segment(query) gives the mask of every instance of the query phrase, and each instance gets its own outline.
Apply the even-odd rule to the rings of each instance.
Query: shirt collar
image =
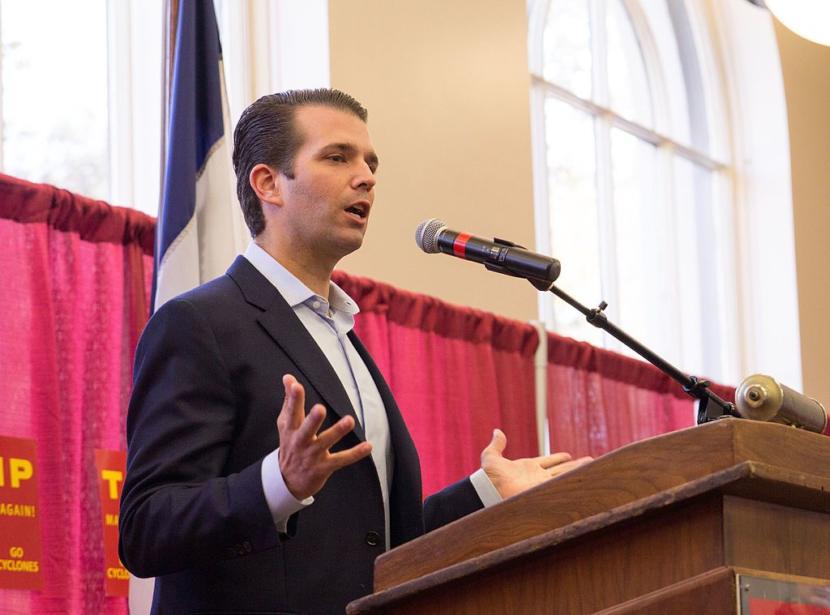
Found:
[[[301,304],[309,305],[313,298],[327,307],[330,306],[334,312],[341,312],[353,318],[359,311],[357,304],[349,295],[333,282],[330,282],[329,293],[329,302],[315,293],[260,246],[251,241],[243,255],[280,293],[289,305],[294,308]]]

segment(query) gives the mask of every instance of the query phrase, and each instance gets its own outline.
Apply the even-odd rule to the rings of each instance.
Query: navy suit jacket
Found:
[[[370,457],[334,473],[310,506],[291,516],[288,534],[277,533],[261,484],[261,459],[279,445],[276,421],[284,396],[281,377],[291,372],[306,389],[306,409],[319,402],[329,409],[323,429],[354,410],[333,368],[282,296],[244,257],[238,257],[225,275],[166,303],[150,320],[139,342],[127,425],[128,467],[121,502],[119,550],[123,563],[134,575],[155,576],[154,613],[342,613],[347,602],[372,591],[373,561],[384,549],[385,524],[379,479]],[[393,547],[481,507],[481,502],[467,478],[422,502],[420,468],[416,450],[389,388],[354,333],[349,335],[377,384],[387,412],[394,458],[390,495],[390,542]],[[350,448],[366,438],[357,420],[355,429],[332,449]]]

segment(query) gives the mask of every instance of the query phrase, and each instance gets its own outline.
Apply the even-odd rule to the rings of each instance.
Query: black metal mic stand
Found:
[[[590,324],[605,331],[634,351],[680,384],[685,392],[698,401],[697,423],[701,424],[727,416],[740,416],[737,412],[734,404],[723,399],[709,389],[710,382],[684,373],[609,321],[604,311],[608,304],[603,300],[597,308],[589,309],[550,282],[529,280],[538,290],[548,290],[582,313]]]
[[[553,284],[554,277],[550,280],[535,279],[527,277],[520,272],[511,271],[508,265],[501,262],[487,262],[483,264],[488,270],[503,274],[527,279],[538,290],[551,292],[582,313],[590,324],[604,330],[648,361],[680,384],[686,393],[698,401],[697,423],[700,424],[728,416],[740,417],[734,404],[723,399],[709,389],[710,382],[684,373],[636,340],[608,320],[604,312],[608,304],[603,300],[597,308],[589,309]],[[507,240],[494,237],[494,243],[509,247],[524,247]]]

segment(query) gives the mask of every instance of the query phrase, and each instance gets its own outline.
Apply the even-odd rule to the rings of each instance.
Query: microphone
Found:
[[[561,268],[560,262],[551,257],[531,252],[511,242],[496,238],[492,241],[448,229],[443,221],[433,218],[420,222],[416,231],[416,243],[424,252],[431,253],[441,252],[467,260],[484,264],[488,270],[528,279],[540,290],[548,290],[559,276]]]
[[[771,377],[760,374],[754,374],[743,380],[736,391],[736,404],[739,414],[745,418],[757,420],[784,423],[822,434],[827,427],[828,417],[826,410],[821,403],[781,384]]]

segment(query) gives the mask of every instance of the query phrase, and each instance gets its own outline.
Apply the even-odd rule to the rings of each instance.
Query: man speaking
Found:
[[[127,424],[128,464],[120,514],[120,555],[125,566],[137,576],[156,576],[153,613],[342,613],[347,602],[371,592],[374,558],[388,549],[583,463],[564,454],[512,461],[501,456],[507,440],[498,429],[482,454],[482,470],[422,502],[420,469],[416,450],[387,384],[352,329],[358,306],[330,280],[337,261],[361,246],[372,209],[378,162],[366,125],[366,111],[354,98],[333,89],[282,92],[261,98],[243,112],[234,135],[234,164],[239,198],[253,241],[223,276],[167,302],[149,321],[136,352],[134,383]]]

